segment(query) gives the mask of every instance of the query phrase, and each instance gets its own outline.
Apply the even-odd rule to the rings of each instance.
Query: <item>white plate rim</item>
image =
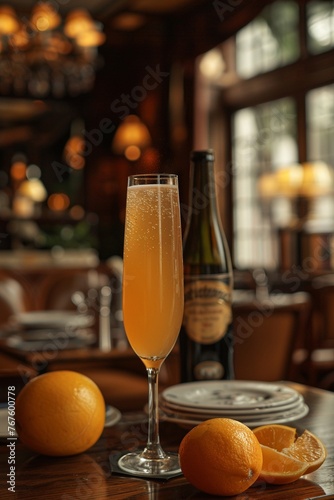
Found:
[[[120,420],[122,416],[121,411],[116,408],[107,404],[106,408],[106,412],[105,427],[110,427],[117,424]],[[8,430],[8,408],[1,406],[0,409],[0,438],[5,438],[9,437]],[[18,437],[17,436],[16,430],[14,435],[14,437]]]
[[[106,407],[106,416],[105,423],[104,427],[110,427],[116,425],[120,420],[122,416],[121,411],[116,408],[112,406],[108,405]]]
[[[277,410],[276,408],[272,410],[272,412],[268,414],[258,415],[245,415],[237,414],[225,416],[218,416],[210,413],[204,414],[190,414],[186,412],[180,412],[168,410],[168,408],[161,407],[160,409],[164,414],[175,416],[182,419],[187,419],[197,421],[199,422],[205,420],[215,418],[225,418],[240,419],[244,421],[250,422],[256,420],[266,420],[269,418],[281,418],[285,416],[293,414],[301,409],[305,403],[302,401],[294,408],[284,411]]]
[[[298,396],[295,400],[283,405],[279,406],[261,407],[263,408],[256,407],[249,409],[243,409],[238,410],[236,406],[232,409],[222,409],[200,408],[196,408],[188,406],[177,405],[169,402],[161,398],[159,404],[163,407],[175,412],[192,414],[194,415],[199,414],[199,415],[203,414],[215,416],[226,416],[233,415],[246,416],[255,414],[259,416],[265,414],[272,413],[274,409],[278,411],[286,411],[294,408],[304,401],[303,395],[298,394]]]
[[[77,335],[65,336],[61,339],[59,338],[52,338],[52,335],[49,339],[41,340],[34,340],[24,339],[24,335],[16,334],[9,336],[6,340],[6,345],[11,348],[28,352],[32,352],[45,350],[52,345],[57,347],[57,341],[62,340],[66,340],[65,345],[58,344],[58,349],[63,350],[81,348],[94,344],[96,341],[96,336],[93,331],[83,330],[78,330]]]
[[[162,397],[167,401],[185,407],[219,409],[229,409],[237,407],[241,409],[264,408],[270,408],[276,406],[281,406],[297,399],[299,395],[297,391],[280,383],[276,383],[236,380],[222,380],[218,381],[191,382],[178,384],[165,389],[162,393]],[[224,404],[220,403],[214,404],[209,399],[207,402],[203,401],[204,393],[209,394],[212,398],[213,392],[222,391],[223,388],[226,391],[241,391],[249,390],[263,392],[273,399],[270,401],[257,402],[246,404]],[[197,398],[201,398],[200,401],[185,399],[192,392]],[[278,392],[281,397],[277,397]]]
[[[75,311],[61,310],[42,310],[38,311],[30,311],[19,313],[11,318],[11,323],[28,328],[46,326],[54,326],[59,327],[68,325],[75,326],[90,326],[92,323],[94,318],[89,315],[81,314]]]
[[[239,417],[234,419],[246,424],[250,428],[254,428],[259,426],[273,424],[282,424],[298,420],[302,418],[307,415],[309,411],[309,407],[303,402],[300,406],[299,412],[290,413],[287,415],[282,415],[281,417],[277,417],[267,416],[267,418],[260,420],[251,420],[243,419]],[[161,414],[161,419],[171,422],[175,423],[182,426],[193,427],[208,419],[195,420],[179,418],[179,417],[171,415]]]

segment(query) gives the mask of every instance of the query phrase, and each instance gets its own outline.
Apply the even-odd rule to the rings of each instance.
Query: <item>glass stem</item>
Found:
[[[147,368],[149,389],[148,400],[148,438],[146,447],[143,453],[143,457],[150,459],[157,459],[166,458],[166,454],[162,449],[160,444],[159,429],[158,393],[158,381],[159,369],[155,368]]]

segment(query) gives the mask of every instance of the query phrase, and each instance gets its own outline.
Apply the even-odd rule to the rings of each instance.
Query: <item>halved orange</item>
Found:
[[[277,424],[269,424],[264,426],[256,427],[253,431],[262,447],[264,455],[264,462],[261,477],[269,482],[274,482],[278,484],[283,484],[298,479],[301,475],[310,473],[319,468],[327,457],[327,451],[320,439],[310,432],[306,430],[297,438],[296,428]],[[286,458],[293,459],[292,463]]]
[[[265,445],[261,445],[263,457],[263,463],[259,478],[271,484],[285,484],[293,482],[300,478],[306,471],[308,467],[308,464],[295,459],[276,450]]]
[[[288,456],[308,464],[308,467],[305,474],[313,472],[321,466],[325,460],[327,456],[327,451],[320,439],[313,434],[307,430],[305,430],[302,435],[298,437],[294,443],[290,446],[282,449],[282,453]]]
[[[282,451],[283,448],[289,448],[295,441],[297,436],[295,428],[283,425],[277,424],[267,424],[253,429],[253,431],[260,443],[271,448],[273,448],[278,451]]]

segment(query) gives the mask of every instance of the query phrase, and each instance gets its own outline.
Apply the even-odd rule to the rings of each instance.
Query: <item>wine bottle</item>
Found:
[[[184,317],[179,339],[180,345],[181,375],[181,382],[187,382],[201,380],[230,379],[234,378],[233,358],[232,306],[231,299],[233,284],[233,274],[229,251],[218,210],[214,172],[214,153],[211,149],[202,151],[193,151],[191,155],[190,172],[189,210],[183,239],[184,278]]]

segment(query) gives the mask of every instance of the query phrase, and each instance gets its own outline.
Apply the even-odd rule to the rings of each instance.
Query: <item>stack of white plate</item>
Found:
[[[73,349],[85,347],[92,344],[96,341],[96,337],[92,329],[94,322],[94,316],[78,313],[75,311],[47,310],[45,311],[31,311],[19,314],[11,318],[6,331],[4,332],[7,337],[6,342],[9,347],[15,348],[26,351],[35,351],[49,349],[52,343],[59,349]]]
[[[192,427],[207,419],[221,417],[230,418],[238,420],[251,427],[274,423],[286,423],[302,418],[308,413],[308,407],[305,403],[303,397],[296,390],[284,384],[237,380],[239,381],[211,381],[186,383],[172,386],[162,392],[159,403],[162,418],[175,422],[185,427]]]
[[[21,313],[11,318],[12,324],[23,329],[32,330],[30,329],[52,328],[73,329],[87,327],[92,325],[94,320],[92,316],[84,314],[80,314],[75,311],[59,310],[42,310],[38,311],[32,311]]]

